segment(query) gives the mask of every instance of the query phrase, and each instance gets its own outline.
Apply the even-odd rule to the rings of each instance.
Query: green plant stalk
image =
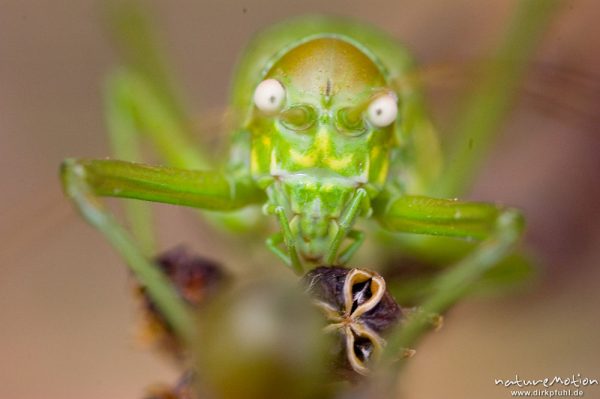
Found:
[[[66,194],[74,201],[83,217],[93,226],[103,233],[107,239],[117,250],[125,260],[128,266],[142,286],[147,290],[150,297],[176,333],[184,342],[189,343],[193,342],[196,336],[195,325],[195,318],[192,312],[178,295],[175,289],[164,273],[149,260],[145,256],[127,232],[102,205],[90,190],[85,179],[83,167],[72,160],[66,160],[61,167],[61,177]]]
[[[521,0],[505,39],[491,59],[493,60],[482,73],[480,81],[464,105],[462,115],[457,122],[452,135],[454,141],[447,157],[447,165],[434,191],[434,196],[445,197],[454,197],[465,192],[474,178],[494,141],[495,135],[508,111],[515,95],[530,58],[547,27],[559,4],[559,0]]]

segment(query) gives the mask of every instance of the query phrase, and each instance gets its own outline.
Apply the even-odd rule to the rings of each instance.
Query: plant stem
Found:
[[[438,183],[434,194],[441,197],[453,197],[465,192],[492,145],[494,137],[509,109],[529,60],[559,3],[559,0],[520,0],[516,11],[504,40],[490,59],[493,60],[482,73],[480,81],[465,102],[462,114],[455,125],[454,134],[449,135],[455,140],[447,158],[447,166]]]

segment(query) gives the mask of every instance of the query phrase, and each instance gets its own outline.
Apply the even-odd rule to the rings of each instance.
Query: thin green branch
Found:
[[[434,194],[441,197],[451,197],[465,193],[493,143],[493,139],[509,109],[512,100],[516,93],[528,62],[558,5],[559,0],[521,0],[504,41],[492,57],[492,61],[484,71],[472,94],[466,101],[463,114],[459,119],[451,136],[455,140],[447,158],[447,167],[436,187]]]
[[[90,190],[89,186],[86,181],[84,168],[73,160],[66,160],[61,167],[61,177],[66,194],[71,198],[84,218],[92,225],[102,232],[107,239],[125,259],[126,263],[142,287],[144,287],[160,311],[177,334],[186,342],[192,342],[196,333],[194,315],[177,293],[168,279],[155,264],[146,257],[127,232],[102,205]]]

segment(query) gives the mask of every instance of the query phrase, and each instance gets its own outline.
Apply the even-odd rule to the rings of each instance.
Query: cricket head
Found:
[[[350,181],[371,191],[377,191],[385,183],[389,161],[389,150],[393,140],[392,126],[396,118],[398,108],[396,95],[387,85],[380,67],[355,45],[339,38],[323,37],[307,41],[289,50],[277,59],[257,85],[254,95],[254,111],[250,126],[252,134],[252,172],[257,177],[280,176],[287,174],[306,173],[311,170],[320,170]]]
[[[289,214],[298,217],[302,237],[305,241],[315,237],[331,234],[330,224],[341,216],[357,189],[364,188],[371,199],[379,193],[386,181],[389,163],[389,154],[394,141],[393,126],[398,112],[397,95],[388,87],[382,69],[356,45],[337,37],[317,37],[299,44],[280,55],[266,71],[263,80],[258,82],[254,94],[254,109],[248,127],[251,132],[251,171],[258,184],[267,190],[272,203],[286,207]]]

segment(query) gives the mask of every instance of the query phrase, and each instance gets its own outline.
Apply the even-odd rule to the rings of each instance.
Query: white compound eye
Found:
[[[397,99],[393,94],[386,94],[378,97],[370,104],[367,110],[367,116],[369,120],[374,126],[382,128],[387,126],[394,122],[396,118],[398,110]]]
[[[285,90],[282,84],[277,79],[266,79],[259,84],[256,88],[253,98],[255,105],[262,111],[266,113],[273,113],[279,110],[282,106],[285,99]]]

